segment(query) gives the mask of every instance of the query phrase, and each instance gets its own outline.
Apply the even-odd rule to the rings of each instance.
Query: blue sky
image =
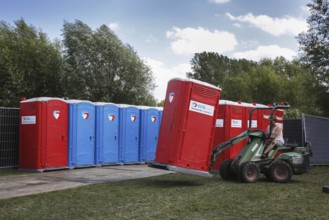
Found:
[[[61,38],[62,30],[64,21],[73,22],[78,19],[95,29],[104,24],[108,25],[123,42],[131,45],[152,69],[157,87],[154,92],[154,96],[159,100],[164,99],[167,83],[171,78],[178,77],[185,78],[185,73],[190,70],[190,61],[196,52],[217,52],[232,58],[244,58],[257,61],[263,57],[272,58],[279,56],[283,56],[290,60],[297,55],[298,45],[295,38],[298,33],[307,30],[306,18],[310,15],[306,4],[312,0],[163,0],[32,0],[0,0],[0,19],[10,23],[23,17],[26,22],[46,33],[50,39]]]

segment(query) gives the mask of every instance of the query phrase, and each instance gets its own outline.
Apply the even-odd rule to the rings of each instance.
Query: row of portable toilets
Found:
[[[197,173],[201,175],[209,175],[210,156],[213,149],[218,145],[238,135],[248,129],[249,123],[252,130],[263,130],[264,132],[269,124],[269,117],[271,113],[271,109],[269,106],[253,103],[234,102],[225,100],[220,100],[221,92],[220,88],[210,84],[196,80],[175,78],[169,81],[166,94],[160,133],[154,164],[158,167],[164,167],[171,170],[186,173]],[[218,172],[221,163],[225,160],[235,158],[241,150],[246,142],[246,140],[229,148],[219,155],[213,169]],[[283,124],[284,111],[277,109],[274,113],[279,119],[279,123]],[[249,117],[251,111],[253,111],[251,122]],[[253,110],[256,107],[262,108],[257,110]]]
[[[247,103],[239,101],[235,102],[226,100],[220,100],[216,117],[214,137],[213,140],[213,148],[222,143],[240,134],[248,129],[257,130],[261,130],[265,132],[269,124],[269,118],[271,110],[264,109],[254,110],[251,117],[251,123],[250,120],[250,112],[255,108],[268,108],[268,106],[266,105],[254,103]],[[230,159],[234,159],[239,153],[246,143],[247,139],[236,144],[222,153],[218,158],[216,162],[213,166],[213,170],[218,171],[221,164],[224,160]],[[277,124],[282,127],[283,127],[284,110],[278,109],[273,113],[277,118]]]
[[[126,164],[141,163],[153,161],[156,163],[202,171],[208,171],[211,150],[218,145],[234,137],[247,129],[250,123],[252,129],[265,130],[269,123],[270,108],[255,111],[249,122],[250,110],[256,107],[266,108],[267,106],[254,103],[234,102],[220,99],[221,90],[215,86],[195,80],[188,80],[174,79],[169,81],[165,100],[164,109],[107,103],[93,103],[88,101],[72,100],[65,100],[57,98],[35,98],[27,100],[21,102],[20,117],[20,168],[40,170],[68,167],[72,168],[118,164]],[[227,159],[234,159],[246,142],[242,142],[222,152],[213,168],[218,170],[222,162]],[[279,119],[279,123],[283,124],[284,111],[277,109],[274,113]]]
[[[116,164],[128,164],[149,162],[154,160],[158,138],[162,114],[162,108],[126,105],[109,103],[94,103],[87,101],[40,97],[21,101],[20,110],[20,168],[34,170],[48,170],[53,169],[98,166]]]

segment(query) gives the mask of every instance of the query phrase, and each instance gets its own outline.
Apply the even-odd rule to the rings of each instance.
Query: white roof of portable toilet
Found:
[[[50,100],[57,100],[66,102],[67,101],[61,98],[51,97],[35,97],[37,98],[33,98],[21,101],[21,103],[32,102],[46,102]]]
[[[184,79],[177,77],[176,78],[172,78],[168,83],[173,80],[177,80],[182,81],[192,82],[198,84],[209,87],[219,90],[220,90],[222,89],[218,87],[208,83],[204,82],[194,79]]]

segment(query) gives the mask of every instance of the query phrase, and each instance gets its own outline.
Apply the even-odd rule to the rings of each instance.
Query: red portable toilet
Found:
[[[210,156],[212,148],[212,142],[214,131],[216,117],[215,117],[221,92],[218,87],[200,81],[187,79],[185,80],[176,78],[169,81],[166,94],[161,125],[160,129],[159,140],[157,145],[156,156],[154,164],[166,166],[168,169],[180,172],[202,175],[209,175]]]
[[[261,130],[264,132],[266,132],[266,130],[269,124],[269,118],[271,113],[271,109],[267,110],[260,110],[258,114],[259,128]],[[274,113],[272,114],[275,115],[277,118],[277,124],[281,125],[283,129],[284,117],[284,111],[281,109],[276,109]]]
[[[245,109],[246,105],[242,102],[236,102],[225,100],[220,100],[219,102],[216,120],[216,124],[215,133],[213,141],[213,148],[222,143],[238,135],[246,130]],[[212,170],[214,172],[218,172],[221,163],[225,160],[229,159],[233,159],[240,151],[244,145],[242,141],[226,150],[218,156],[216,163],[213,165]]]
[[[256,110],[254,110],[252,114],[251,128],[252,130],[259,129],[257,130],[262,130],[262,122],[261,118],[264,111],[265,110],[258,109]],[[254,103],[246,103],[245,106],[245,116],[246,120],[245,127],[247,129],[249,128],[250,112],[255,108],[268,108],[268,106],[262,104]]]
[[[39,97],[41,98],[34,98],[23,101],[20,104],[20,155],[20,168],[23,169],[40,170],[64,168],[68,166],[68,145],[67,141],[68,127],[68,106],[65,100],[57,98]]]

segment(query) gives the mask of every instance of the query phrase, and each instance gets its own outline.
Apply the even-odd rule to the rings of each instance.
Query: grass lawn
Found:
[[[18,175],[23,174],[31,173],[33,172],[24,171],[20,171],[16,169],[18,168],[1,168],[0,171],[0,176],[14,175]]]
[[[249,184],[243,184],[235,182],[227,182],[222,180],[217,176],[210,178],[181,174],[171,174],[155,177],[111,183],[94,185],[36,195],[0,200],[0,219],[135,219],[257,219],[329,219],[329,194],[322,192],[322,186],[329,185],[329,167],[316,167],[306,174],[293,176],[292,182],[285,184],[272,183],[263,176],[257,183]]]

